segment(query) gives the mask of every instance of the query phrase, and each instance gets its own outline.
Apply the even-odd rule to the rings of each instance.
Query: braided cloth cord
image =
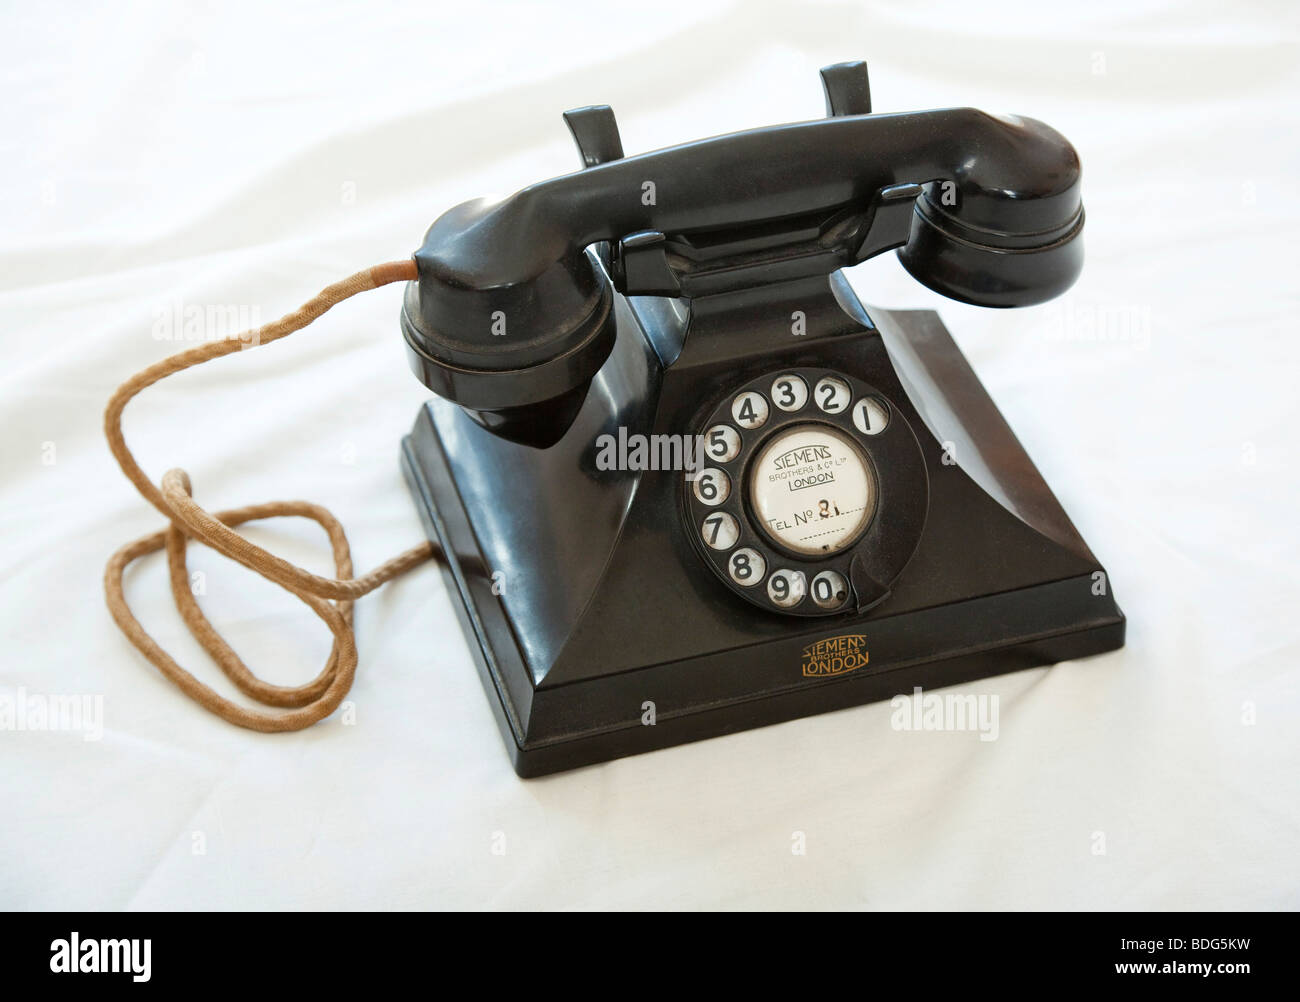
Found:
[[[210,513],[193,501],[190,478],[183,469],[171,469],[156,487],[140,468],[125,441],[121,419],[127,403],[141,391],[175,373],[246,348],[267,345],[305,327],[338,303],[367,290],[417,277],[413,259],[377,265],[330,286],[294,312],[254,330],[190,348],[151,365],[122,384],[111,397],[105,413],[105,431],[112,454],[131,483],[168,521],[168,527],[124,545],[108,560],[104,580],[108,608],[115,622],[134,646],[171,681],[200,705],[230,723],[261,732],[300,730],[326,717],[336,709],[352,685],[358,660],[352,623],[353,601],[430,558],[442,560],[441,549],[429,542],[408,550],[361,577],[354,577],[348,541],[341,525],[325,507],[304,501],[276,501]],[[323,621],[335,638],[328,660],[317,678],[301,686],[276,686],[259,679],[220,636],[199,607],[190,585],[185,553],[190,539],[196,539],[296,595]],[[123,579],[126,568],[138,558],[165,548],[173,598],[188,629],[242,694],[277,711],[251,709],[223,697],[189,673],[164,651],[133,615],[124,595]],[[269,552],[236,533],[233,528],[250,521],[287,515],[314,519],[326,532],[333,554],[336,578],[320,577]]]

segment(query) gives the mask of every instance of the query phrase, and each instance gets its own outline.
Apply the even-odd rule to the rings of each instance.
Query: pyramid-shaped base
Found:
[[[798,348],[883,389],[913,426],[930,467],[929,513],[920,545],[886,600],[867,611],[819,619],[784,617],[753,607],[721,586],[682,538],[676,474],[647,472],[621,480],[598,477],[584,458],[602,426],[676,430],[688,423],[674,401],[700,398],[700,382],[738,377],[712,371],[726,362],[688,351],[663,368],[630,326],[647,322],[620,300],[620,342],[566,441],[545,451],[496,438],[440,399],[425,405],[403,447],[403,467],[428,533],[451,557],[444,576],[517,773],[534,776],[781,721],[1111,650],[1123,645],[1124,623],[1108,580],[934,313],[847,310],[816,345]],[[747,364],[757,371],[794,362],[788,338],[769,340],[750,322]],[[843,304],[851,294],[836,286],[833,298]]]

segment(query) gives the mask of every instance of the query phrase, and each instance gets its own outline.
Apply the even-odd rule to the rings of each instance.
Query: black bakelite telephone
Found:
[[[429,534],[446,550],[446,577],[517,772],[531,776],[909,692],[1118,648],[1125,625],[1104,573],[933,311],[864,309],[839,270],[892,248],[916,280],[952,299],[993,308],[1039,304],[1067,290],[1081,271],[1083,215],[1078,154],[1060,134],[1035,120],[962,109],[872,115],[864,63],[823,69],[828,118],[721,136],[625,158],[611,109],[599,105],[566,113],[584,168],[497,200],[473,200],[448,211],[429,228],[405,296],[401,324],[413,370],[434,393],[403,445],[403,466]]]
[[[297,311],[239,336],[195,345],[149,366],[116,389],[104,413],[109,448],[130,482],[168,521],[168,527],[124,545],[110,557],[103,582],[109,611],[130,642],[167,678],[221,719],[256,731],[294,731],[330,717],[350,690],[358,657],[351,624],[351,602],[430,557],[439,560],[517,772],[535,775],[912,691],[1119,648],[1125,625],[1104,573],[933,311],[865,310],[839,270],[891,248],[918,281],[955,300],[996,307],[1036,304],[1067,290],[1082,268],[1079,159],[1067,140],[1040,122],[961,109],[872,116],[863,62],[823,69],[828,119],[736,133],[625,159],[611,110],[601,105],[567,113],[584,168],[501,199],[468,201],[437,219],[414,258],[378,265],[331,285]],[[356,576],[342,525],[323,507],[303,501],[266,502],[210,513],[194,500],[189,474],[173,468],[155,485],[132,455],[122,431],[123,408],[146,387],[195,365],[288,336],[352,295],[395,282],[408,282],[400,322],[414,371],[439,397],[422,408],[401,457],[431,540]],[[257,677],[210,624],[190,590],[185,555],[189,541],[200,541],[301,598],[332,632],[335,644],[319,676],[304,685],[278,686]],[[230,700],[179,666],[130,611],[123,576],[135,559],[164,549],[180,617],[233,685],[268,711]],[[313,518],[327,531],[335,559],[334,578],[292,565],[234,530],[252,519]]]

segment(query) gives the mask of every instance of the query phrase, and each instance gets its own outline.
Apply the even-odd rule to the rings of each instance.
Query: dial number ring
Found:
[[[863,610],[884,598],[918,542],[929,497],[925,459],[907,421],[883,393],[846,373],[817,366],[774,369],[735,387],[694,425],[705,441],[706,469],[683,478],[683,511],[698,553],[730,591],[771,613],[790,616],[828,616]],[[694,479],[707,472],[724,488],[704,487],[707,499],[696,495]]]

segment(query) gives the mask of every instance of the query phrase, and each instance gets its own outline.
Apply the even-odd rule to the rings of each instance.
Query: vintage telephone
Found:
[[[928,688],[1119,648],[1125,625],[1104,573],[933,311],[864,309],[839,270],[895,247],[905,269],[927,287],[963,302],[1000,308],[1041,303],[1067,290],[1081,271],[1083,215],[1078,155],[1061,135],[1035,120],[962,109],[872,115],[865,63],[823,69],[828,118],[725,135],[625,158],[611,109],[598,105],[566,113],[584,168],[499,199],[465,202],[434,221],[415,257],[404,299],[400,324],[413,370],[434,393],[403,444],[402,464],[430,538],[441,548],[446,581],[517,772],[526,777]],[[188,484],[173,478],[167,504],[187,505]]]
[[[567,113],[584,168],[497,201],[469,201],[436,220],[415,256],[420,278],[408,286],[401,323],[413,369],[440,398],[425,406],[403,448],[404,467],[430,534],[445,548],[461,620],[518,771],[525,776],[1122,646],[1124,621],[1098,564],[933,312],[863,308],[839,270],[892,248],[915,279],[952,299],[995,308],[1041,303],[1068,289],[1082,268],[1080,166],[1072,145],[1041,122],[963,109],[872,115],[865,63],[823,69],[827,119],[747,131],[626,158],[608,106]],[[598,462],[601,438],[672,446],[675,436],[701,436],[707,464],[702,470],[612,469]]]

